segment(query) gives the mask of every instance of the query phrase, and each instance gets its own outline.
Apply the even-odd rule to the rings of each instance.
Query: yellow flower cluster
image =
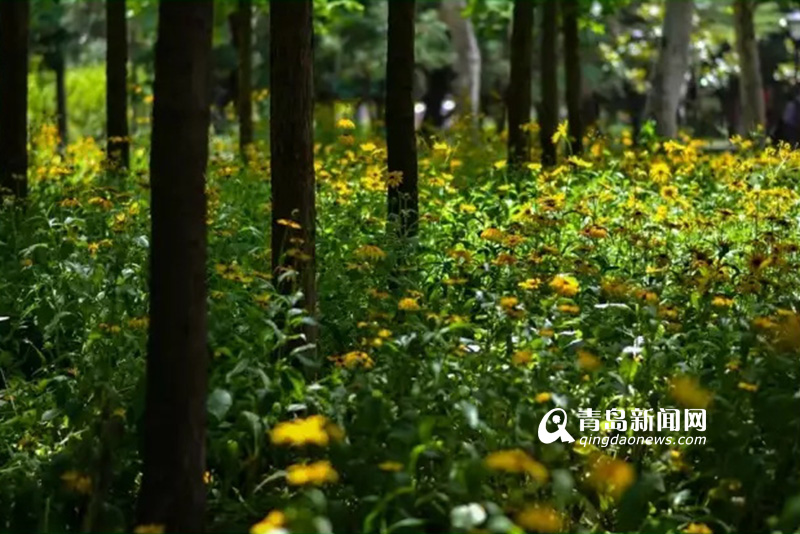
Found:
[[[535,480],[541,484],[545,483],[549,477],[548,469],[542,464],[534,459],[524,451],[520,449],[510,449],[492,452],[486,457],[485,462],[488,468],[497,471],[503,471],[511,473],[524,473],[529,475]]]
[[[321,415],[314,415],[307,418],[277,424],[270,433],[272,443],[279,445],[285,445],[297,447],[309,445],[327,446],[332,441],[339,441],[344,437],[343,432],[339,427]]]

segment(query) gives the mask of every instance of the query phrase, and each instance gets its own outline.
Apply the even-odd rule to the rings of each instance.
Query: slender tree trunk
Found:
[[[562,7],[564,46],[564,63],[566,78],[566,100],[568,111],[568,116],[570,144],[573,153],[577,154],[583,152],[584,119],[582,115],[582,76],[580,56],[579,17],[579,11],[580,7],[579,0],[563,0]]]
[[[106,96],[107,144],[107,155],[108,161],[112,168],[129,168],[129,133],[127,111],[127,74],[128,46],[126,12],[126,0],[106,0],[106,25],[107,41],[106,74],[107,89]]]
[[[413,85],[415,57],[414,52],[415,20],[415,2],[411,0],[394,0],[389,3],[388,26],[388,44],[386,82],[386,126],[389,180],[388,197],[388,211],[390,223],[397,223],[400,235],[409,236],[416,234],[418,221],[418,177],[416,137],[414,119]]]
[[[238,54],[238,90],[237,107],[239,122],[239,138],[240,150],[242,157],[246,157],[246,147],[253,143],[254,135],[253,131],[252,82],[252,0],[239,0],[238,12],[237,16],[239,29],[237,48]]]
[[[6,192],[23,199],[27,194],[27,101],[28,97],[27,80],[28,66],[29,4],[28,0],[2,0],[0,4],[0,199]]]
[[[734,0],[734,15],[736,35],[736,47],[739,58],[740,72],[740,100],[741,104],[743,133],[749,134],[765,127],[766,123],[766,110],[760,64],[759,54],[753,19],[757,3],[753,0]]]
[[[647,116],[652,116],[656,121],[656,130],[659,135],[670,138],[676,137],[678,133],[678,109],[686,83],[685,78],[688,67],[690,42],[694,5],[693,0],[666,0],[666,6],[659,54],[652,79],[652,85],[645,108]]]
[[[511,42],[510,65],[510,79],[507,97],[508,145],[508,161],[510,165],[519,165],[530,161],[530,135],[528,130],[524,128],[530,121],[532,78],[533,25],[534,13],[534,0],[514,0]]]
[[[53,66],[56,80],[56,91],[57,127],[59,138],[59,146],[62,151],[68,143],[67,110],[66,81],[66,69],[65,56],[61,44],[57,44],[58,48],[55,53]]]
[[[147,362],[147,385],[144,423],[143,474],[138,513],[138,524],[161,524],[167,532],[199,532],[203,530],[206,489],[203,479],[205,468],[207,373],[208,366],[206,288],[206,207],[205,184],[210,122],[211,50],[213,15],[212,0],[189,2],[162,1],[159,5],[159,18],[155,60],[154,104],[150,163],[152,235],[150,267],[150,322]]]
[[[312,316],[316,310],[315,258],[315,177],[313,147],[313,40],[312,0],[272,0],[270,8],[270,87],[271,91],[270,114],[272,213],[272,265],[275,276],[280,277],[288,270],[296,272],[298,284],[293,284],[289,276],[278,288],[286,293],[301,289],[304,296],[304,306]],[[314,332],[310,329],[305,332],[313,343]]]
[[[542,6],[541,79],[542,101],[540,123],[540,142],[542,150],[542,165],[547,166],[555,165],[557,156],[557,146],[552,142],[552,137],[558,126],[558,113],[559,107],[557,77],[558,73],[557,50],[558,18],[558,0],[543,0]]]
[[[464,17],[462,13],[466,6],[465,0],[443,0],[440,5],[440,17],[448,27],[452,43],[457,55],[456,70],[456,88],[461,111],[463,113],[469,112],[472,125],[477,126],[480,106],[481,60],[481,54],[473,25],[469,19]]]

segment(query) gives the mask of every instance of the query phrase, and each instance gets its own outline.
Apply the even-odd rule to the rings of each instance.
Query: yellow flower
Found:
[[[608,231],[606,228],[596,225],[589,225],[581,231],[582,235],[594,239],[600,239],[608,237]]]
[[[500,170],[501,170],[506,167],[508,161],[504,160],[497,160],[493,165],[495,169]]]
[[[547,392],[543,392],[538,394],[535,396],[535,402],[540,403],[545,403],[550,401],[552,396],[551,397],[551,393]]]
[[[577,280],[570,276],[558,275],[552,279],[549,285],[558,294],[565,297],[574,297],[579,291],[579,284]]]
[[[347,118],[342,118],[337,121],[337,126],[339,129],[348,130],[353,130],[357,127],[356,126],[353,121]]]
[[[589,472],[587,480],[598,492],[605,493],[617,499],[634,483],[636,476],[634,468],[626,462],[606,455],[598,453],[589,460]]]
[[[712,534],[712,530],[704,523],[696,523],[692,522],[685,528],[681,532],[685,534]]]
[[[532,361],[534,356],[533,352],[527,349],[522,349],[515,352],[512,356],[512,363],[519,366],[528,364]]]
[[[746,382],[742,381],[738,383],[738,388],[748,392],[752,392],[753,393],[757,391],[758,390],[758,386],[757,384],[753,384]]]
[[[402,184],[403,180],[403,172],[398,170],[396,171],[391,171],[387,173],[386,178],[386,182],[389,187],[398,187]]]
[[[670,396],[677,402],[687,408],[698,409],[704,409],[708,407],[713,397],[712,393],[700,386],[698,381],[691,377],[685,376],[673,377],[670,383]]]
[[[732,306],[734,302],[733,299],[718,295],[713,298],[711,304],[713,307],[724,308],[728,308]]]
[[[397,472],[401,471],[404,467],[402,463],[394,461],[384,461],[378,465],[379,469],[386,472]]]
[[[556,132],[552,135],[551,139],[552,143],[556,144],[562,139],[568,139],[568,121],[564,121],[558,125]]]
[[[339,475],[333,468],[329,461],[324,460],[308,464],[296,464],[288,466],[287,475],[287,480],[290,485],[322,485],[326,483],[334,483],[338,481]]]
[[[363,245],[354,251],[354,256],[358,259],[370,261],[377,261],[382,259],[386,257],[386,253],[379,247],[374,245]]]
[[[525,530],[543,533],[554,533],[561,532],[564,527],[564,520],[561,514],[553,508],[549,506],[536,504],[525,508],[516,515],[515,522]]]
[[[650,179],[657,183],[664,183],[669,180],[671,176],[671,172],[669,167],[666,163],[662,162],[657,162],[652,164],[650,169],[649,174]]]
[[[421,309],[418,302],[415,298],[407,297],[400,300],[398,304],[398,309],[404,311],[417,311]]]
[[[517,298],[513,296],[505,296],[500,299],[500,306],[505,310],[509,310],[514,308],[519,302]]]
[[[538,278],[531,278],[519,283],[518,282],[518,287],[525,290],[535,290],[539,288],[541,284],[541,280]]]
[[[92,481],[90,477],[75,470],[71,470],[62,474],[60,478],[68,489],[76,493],[87,495],[91,493],[92,489]]]
[[[592,372],[597,370],[603,365],[600,359],[589,351],[580,348],[577,352],[577,362],[579,367],[587,371]]]
[[[342,434],[341,429],[322,415],[314,415],[307,418],[284,422],[277,424],[270,433],[271,439],[274,444],[279,445],[299,446],[310,445],[326,446],[330,443],[331,439],[340,439]]]
[[[298,230],[302,228],[302,227],[299,223],[289,219],[285,219],[283,218],[276,221],[278,225],[285,226],[294,229]]]
[[[340,365],[348,369],[354,369],[362,366],[365,369],[370,369],[374,366],[374,362],[370,356],[366,353],[361,351],[352,351],[345,354],[340,360]]]
[[[284,512],[277,510],[273,510],[263,519],[251,527],[250,534],[268,534],[273,531],[284,527],[286,523],[286,518]]]
[[[580,307],[576,305],[570,304],[562,304],[558,306],[558,310],[563,313],[575,315],[580,312]]]
[[[459,207],[459,209],[462,213],[471,214],[475,213],[477,211],[477,207],[475,205],[466,203],[461,203]]]
[[[511,473],[527,473],[535,480],[541,484],[545,483],[549,479],[549,474],[545,466],[534,459],[524,451],[520,449],[511,449],[492,452],[487,456],[485,462],[488,468],[497,471],[503,471]]]
[[[500,230],[496,228],[487,228],[481,233],[480,237],[485,240],[495,242],[501,242],[505,238],[505,234]]]
[[[664,200],[671,201],[675,200],[678,196],[678,190],[676,186],[668,185],[661,187],[660,191],[660,195]]]
[[[162,534],[165,532],[165,528],[163,524],[142,524],[144,525],[139,525],[134,528],[134,534]]]

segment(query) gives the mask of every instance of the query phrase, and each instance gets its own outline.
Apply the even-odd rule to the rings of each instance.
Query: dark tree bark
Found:
[[[411,0],[394,0],[389,2],[388,25],[388,41],[386,83],[386,124],[388,167],[390,182],[388,190],[388,212],[390,224],[396,224],[400,236],[412,236],[416,234],[418,222],[418,183],[417,150],[414,116],[413,84],[415,59],[414,50],[415,22],[415,2]]]
[[[566,77],[566,99],[568,114],[570,145],[572,152],[576,154],[583,152],[584,117],[582,115],[582,77],[580,56],[579,17],[580,0],[563,0],[562,7],[562,19],[564,42],[564,65]]]
[[[238,90],[237,107],[239,122],[239,138],[240,150],[242,157],[246,157],[246,147],[253,143],[252,94],[252,0],[239,0],[237,16],[239,26],[236,46],[238,54]]]
[[[27,0],[2,0],[0,4],[0,197],[9,192],[17,197],[24,198],[27,194],[27,100],[28,96],[27,81],[28,66],[29,4]]]
[[[62,44],[58,42],[53,58],[53,68],[56,80],[56,97],[57,119],[57,127],[59,138],[59,146],[62,151],[68,143],[67,108],[66,83],[66,62]]]
[[[532,78],[533,25],[534,13],[534,0],[514,0],[511,42],[510,79],[507,97],[508,143],[508,161],[510,165],[519,165],[530,161],[530,135],[528,130],[522,128],[530,122]]]
[[[543,0],[542,7],[542,13],[541,70],[541,81],[542,99],[540,123],[540,142],[542,150],[542,163],[545,167],[555,165],[557,154],[557,147],[552,141],[552,137],[558,126],[557,49],[558,14],[558,0]]]
[[[304,296],[304,306],[312,316],[316,310],[315,258],[315,178],[313,148],[313,91],[312,0],[272,0],[270,8],[270,86],[271,90],[270,113],[271,117],[270,134],[272,206],[272,266],[275,276],[279,277],[288,270],[298,272],[295,284],[290,276],[277,286],[284,294],[301,288]],[[314,332],[310,328],[305,333],[313,343]]]
[[[189,2],[161,1],[159,7],[159,20],[155,59],[154,105],[150,164],[152,235],[150,267],[150,323],[146,374],[147,384],[144,423],[143,476],[138,513],[139,524],[162,524],[167,532],[201,532],[203,528],[206,491],[204,482],[207,379],[208,362],[206,292],[206,212],[205,175],[208,156],[213,8],[211,0]]]
[[[106,0],[106,22],[107,44],[106,69],[107,90],[106,96],[107,144],[107,158],[112,168],[129,168],[129,133],[127,113],[127,72],[128,50],[126,11],[126,0]]]
[[[766,109],[761,72],[758,42],[755,34],[754,19],[754,13],[757,6],[755,0],[734,0],[734,22],[736,37],[736,47],[739,58],[740,72],[740,99],[742,114],[743,131],[740,133],[751,134],[766,126]]]

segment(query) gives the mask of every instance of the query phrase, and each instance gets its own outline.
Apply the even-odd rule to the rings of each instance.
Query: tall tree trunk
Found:
[[[27,196],[27,103],[28,97],[27,78],[28,68],[29,4],[28,0],[2,0],[0,4],[0,197],[9,192],[20,198]]]
[[[239,122],[239,138],[240,150],[242,157],[246,157],[246,147],[253,143],[254,135],[253,131],[252,82],[252,0],[239,0],[238,11],[237,15],[239,28],[237,48],[238,54],[238,90],[237,107]]]
[[[579,15],[580,5],[578,0],[563,0],[562,7],[564,46],[564,63],[566,82],[566,99],[568,114],[570,145],[573,153],[577,154],[583,151],[584,118],[582,114],[582,76],[580,56]]]
[[[297,272],[299,285],[292,284],[290,276],[278,288],[286,293],[301,289],[304,296],[304,306],[312,316],[316,310],[315,258],[315,178],[313,144],[313,40],[312,0],[272,0],[270,8],[270,84],[271,94],[270,109],[271,123],[270,128],[272,211],[272,265],[275,276],[279,277],[289,270]],[[307,329],[308,342],[313,342],[314,331]]]
[[[415,25],[415,2],[411,0],[394,0],[389,2],[388,25],[388,42],[386,84],[386,128],[389,178],[388,199],[389,223],[398,224],[399,235],[408,236],[416,234],[418,222],[418,177],[416,137],[414,121],[413,85],[415,60],[414,49]]]
[[[742,121],[743,133],[748,134],[766,126],[766,112],[758,46],[754,25],[754,12],[757,6],[755,0],[734,0],[734,15],[736,35],[736,47],[739,58],[740,74],[740,99],[742,111]]]
[[[534,0],[514,0],[511,42],[510,65],[510,78],[507,99],[508,115],[508,161],[510,165],[519,165],[530,161],[530,135],[528,130],[524,128],[530,121],[532,78],[533,25],[534,13]]]
[[[557,50],[558,18],[558,0],[543,0],[542,6],[541,75],[541,84],[542,98],[540,124],[540,142],[542,150],[542,165],[551,166],[555,164],[557,156],[557,146],[553,143],[552,138],[558,126],[559,110],[557,77],[558,73]]]
[[[59,146],[62,151],[68,143],[67,110],[66,81],[66,65],[63,45],[59,43],[53,59],[54,60],[53,67],[55,73],[56,83],[57,128],[59,137]]]
[[[139,524],[160,524],[169,532],[199,532],[203,530],[206,489],[203,479],[205,464],[207,375],[208,364],[206,290],[206,211],[205,176],[207,163],[210,119],[211,55],[213,8],[211,0],[180,2],[160,1],[155,63],[154,104],[150,163],[152,235],[150,267],[150,321],[146,375],[147,383],[144,423],[143,474],[138,513]]]
[[[678,133],[678,109],[685,85],[685,78],[688,67],[690,43],[694,5],[693,0],[666,0],[666,6],[659,54],[652,79],[652,85],[645,108],[647,115],[656,119],[656,132],[663,137],[674,138]]]
[[[457,55],[456,70],[456,86],[461,112],[470,114],[472,125],[477,126],[480,106],[481,76],[481,54],[472,22],[461,14],[466,7],[466,0],[442,0],[439,11],[440,17],[448,27],[452,43]]]
[[[108,161],[112,168],[129,168],[129,133],[127,111],[127,74],[128,46],[126,12],[126,0],[106,0],[106,32],[107,36],[106,79],[107,84],[106,99],[107,143],[107,155]]]

